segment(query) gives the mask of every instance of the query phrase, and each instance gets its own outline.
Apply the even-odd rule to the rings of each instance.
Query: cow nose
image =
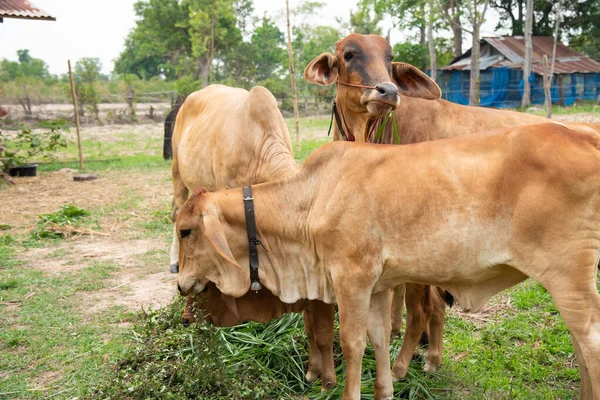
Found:
[[[375,89],[380,93],[383,98],[386,98],[391,100],[395,100],[398,95],[398,89],[396,85],[390,82],[386,83],[376,84]]]
[[[177,288],[180,294],[181,295],[183,296],[184,294],[182,289],[180,285],[179,284],[178,282],[177,287]]]

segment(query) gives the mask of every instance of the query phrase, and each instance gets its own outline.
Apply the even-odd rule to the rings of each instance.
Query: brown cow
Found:
[[[447,288],[466,311],[478,311],[491,296],[530,277],[547,288],[572,335],[581,376],[581,399],[600,400],[600,296],[596,287],[600,242],[600,134],[574,131],[557,124],[542,124],[495,131],[486,134],[401,146],[334,142],[314,151],[294,177],[253,187],[253,194],[259,238],[268,251],[259,251],[260,263],[260,282],[284,302],[291,303],[306,298],[338,303],[340,318],[340,339],[347,366],[347,378],[343,399],[360,399],[361,363],[368,333],[376,355],[375,399],[392,399],[393,391],[388,352],[390,325],[389,289],[407,281]],[[238,298],[249,291],[248,241],[241,188],[211,193],[197,190],[184,206],[177,219],[177,232],[181,239],[179,289],[182,294],[203,291],[210,280],[225,294]]]
[[[392,48],[382,36],[352,34],[337,42],[335,55],[324,53],[313,60],[306,68],[304,74],[306,81],[320,85],[337,84],[336,106],[341,126],[350,141],[366,142],[395,143],[392,124],[388,123],[381,138],[376,140],[375,135],[383,118],[394,110],[400,143],[407,144],[466,135],[491,129],[548,122],[545,118],[522,113],[459,105],[440,99],[441,92],[437,84],[411,64],[392,62]],[[409,362],[423,330],[429,331],[430,340],[427,361],[423,368],[428,371],[435,371],[441,364],[442,337],[445,308],[443,292],[433,289],[430,293],[434,301],[434,319],[427,325],[430,314],[421,315],[418,310],[427,310],[420,306],[411,310],[407,305],[407,316],[413,323],[407,325],[401,355],[394,368],[396,375],[402,377],[406,375]],[[402,325],[402,295],[405,289],[401,286],[395,289],[392,317],[392,332],[400,332]],[[420,286],[407,288],[407,303],[418,305],[423,301],[420,297],[429,290]],[[342,140],[340,127],[335,123],[334,140]]]
[[[246,184],[266,182],[290,176],[298,172],[298,165],[294,159],[287,127],[273,96],[267,89],[257,86],[249,91],[220,85],[212,85],[188,96],[177,113],[172,140],[173,163],[172,170],[174,191],[173,206],[173,220],[183,203],[187,200],[189,192],[202,186],[214,190],[238,187]],[[266,289],[235,299],[222,294],[214,287],[204,294],[200,305],[209,321],[218,326],[230,326],[248,321],[267,322],[274,318],[280,318],[284,312],[304,312],[305,328],[309,341],[309,363],[306,378],[309,382],[315,381],[322,370],[322,388],[332,387],[336,382],[333,358],[333,306],[317,301],[303,301],[293,305],[283,303]],[[171,254],[171,269],[177,271],[178,246],[177,235],[174,236]],[[184,322],[193,320],[192,308],[195,298],[190,296],[184,314]]]

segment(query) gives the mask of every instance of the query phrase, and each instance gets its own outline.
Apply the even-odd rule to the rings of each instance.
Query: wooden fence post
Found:
[[[68,60],[68,67],[70,83],[75,115],[76,123],[77,141],[78,145],[79,159],[80,169],[83,170],[84,166],[83,160],[82,149],[80,134],[80,125],[78,109],[72,73],[70,60]]]

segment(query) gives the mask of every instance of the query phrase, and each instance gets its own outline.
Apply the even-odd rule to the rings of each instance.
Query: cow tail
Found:
[[[172,140],[173,132],[178,111],[184,103],[186,96],[178,96],[175,104],[171,110],[167,115],[165,119],[164,126],[164,134],[163,155],[163,159],[167,160],[172,158],[173,155],[172,150]]]

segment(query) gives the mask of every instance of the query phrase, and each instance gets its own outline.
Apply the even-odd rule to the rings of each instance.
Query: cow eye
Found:
[[[345,54],[344,52],[344,57],[345,61],[349,61],[353,58],[353,54],[350,52],[346,52]]]
[[[192,231],[191,229],[184,229],[180,231],[180,234],[181,238],[184,238],[190,235]]]

